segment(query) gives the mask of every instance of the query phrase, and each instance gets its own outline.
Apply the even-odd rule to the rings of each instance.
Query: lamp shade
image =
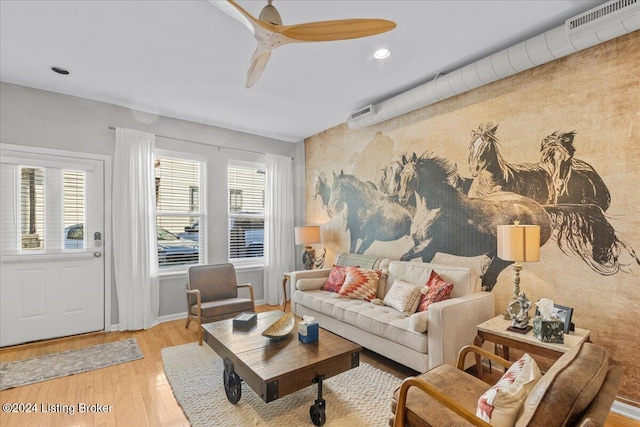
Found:
[[[501,225],[497,226],[497,256],[503,260],[507,261],[526,262],[537,262],[540,258],[540,226],[536,225],[522,225],[517,224],[513,225]]]
[[[300,227],[295,227],[295,245],[307,245],[321,242],[320,235],[320,226],[304,226]]]

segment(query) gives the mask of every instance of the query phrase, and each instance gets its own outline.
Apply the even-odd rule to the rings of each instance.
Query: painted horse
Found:
[[[551,237],[551,221],[543,207],[529,198],[510,192],[500,192],[477,198],[470,198],[451,185],[457,173],[455,166],[445,159],[425,154],[418,158],[414,153],[410,160],[405,164],[401,176],[401,184],[398,198],[400,203],[406,202],[414,192],[420,203],[421,216],[428,224],[412,224],[412,236],[415,246],[402,256],[402,261],[420,257],[426,262],[430,262],[437,251],[460,256],[470,257],[480,255],[487,255],[491,261],[483,277],[483,284],[488,291],[496,284],[499,273],[513,262],[501,260],[497,255],[497,225],[510,224],[517,220],[524,224],[539,225],[541,230],[540,237],[541,246]]]
[[[470,173],[474,178],[468,193],[469,197],[482,197],[497,191],[513,192],[529,198],[543,205],[555,203],[555,191],[551,176],[540,164],[510,164],[503,158],[498,149],[499,141],[495,134],[499,125],[491,123],[485,123],[480,125],[477,131],[472,131],[472,137],[469,146],[469,153],[468,157]]]
[[[330,217],[346,208],[346,218],[345,229],[350,232],[350,252],[362,254],[369,248],[374,241],[394,241],[410,233],[411,216],[407,208],[399,204],[386,195],[381,194],[373,183],[362,181],[352,175],[345,174],[341,171],[339,175],[334,174],[334,180],[331,190],[331,194],[328,207]],[[361,241],[359,247],[357,244],[359,239]]]
[[[514,193],[499,191],[480,198],[470,198],[451,186],[450,180],[455,174],[455,168],[445,159],[424,155],[419,158],[414,154],[410,162],[406,164],[401,177],[400,203],[404,202],[412,192],[417,194],[429,211],[429,215],[423,215],[428,221],[428,226],[412,225],[413,248],[401,258],[410,259],[419,256],[428,263],[437,251],[463,256],[487,255],[491,262],[483,278],[483,285],[490,291],[495,284],[499,273],[510,264],[496,257],[496,225],[509,224],[516,220],[524,224],[537,224],[541,226],[541,246],[551,237],[555,239],[559,247],[564,253],[577,255],[592,269],[602,275],[616,274],[625,265],[620,258],[624,251],[640,266],[640,260],[631,246],[618,237],[599,206],[592,204],[579,204],[541,205],[530,199]],[[413,234],[419,230],[422,234]]]
[[[574,157],[575,151],[573,144],[576,132],[562,132],[556,131],[542,140],[541,145],[541,164],[551,175],[558,204],[594,204],[606,211],[610,205],[611,201],[609,190],[600,176],[590,164]]]
[[[312,196],[313,200],[316,200],[318,196],[320,197],[322,206],[325,210],[328,210],[328,205],[330,197],[331,192],[331,188],[328,184],[326,176],[324,172],[320,171],[316,171],[315,173],[313,185],[313,192]]]

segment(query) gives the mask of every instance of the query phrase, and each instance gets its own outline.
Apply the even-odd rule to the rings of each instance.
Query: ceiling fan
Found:
[[[390,31],[396,27],[395,22],[379,19],[349,19],[313,22],[291,25],[282,25],[282,20],[278,11],[272,4],[272,0],[267,0],[268,4],[263,9],[257,19],[232,0],[208,0],[214,5],[247,27],[258,41],[258,46],[251,59],[249,68],[245,78],[245,87],[249,88],[257,81],[266,66],[272,51],[278,47],[290,43],[344,40],[365,37]]]

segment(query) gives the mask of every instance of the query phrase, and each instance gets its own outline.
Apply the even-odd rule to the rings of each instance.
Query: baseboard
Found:
[[[615,400],[612,405],[611,412],[612,412],[625,417],[633,420],[640,421],[640,408],[631,405]]]
[[[186,319],[187,315],[186,311],[184,312],[171,314],[167,315],[159,316],[158,318],[158,322],[161,323],[177,320],[184,319]]]

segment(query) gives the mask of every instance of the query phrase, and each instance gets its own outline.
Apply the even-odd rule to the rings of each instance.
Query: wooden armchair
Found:
[[[574,426],[603,426],[617,392],[622,374],[619,366],[609,366],[606,350],[591,343],[582,343],[559,358],[549,370],[531,389],[516,420],[515,426],[543,426],[547,427]],[[391,407],[395,416],[389,421],[393,427],[414,426],[475,426],[490,427],[490,424],[475,415],[475,410],[479,397],[492,386],[463,371],[465,357],[472,352],[507,368],[511,363],[481,348],[474,346],[466,346],[460,351],[456,368],[447,364],[440,365],[419,376],[407,378],[395,393]]]
[[[191,266],[188,270],[186,287],[187,309],[187,318],[185,327],[188,328],[191,321],[196,319],[198,326],[198,337],[199,345],[202,345],[202,338],[203,334],[201,324],[232,318],[243,312],[255,312],[254,293],[252,284],[237,284],[234,266],[229,263],[224,264]],[[238,297],[238,288],[248,288],[250,298]]]

